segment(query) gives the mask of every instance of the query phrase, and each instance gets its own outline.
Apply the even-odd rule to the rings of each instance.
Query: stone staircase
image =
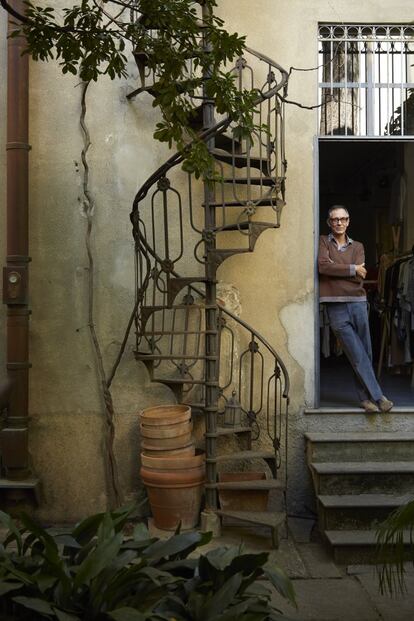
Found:
[[[316,498],[320,533],[332,548],[335,562],[342,564],[362,564],[375,562],[376,555],[377,527],[394,510],[414,497],[414,433],[404,432],[378,432],[356,431],[354,432],[311,432],[305,433],[307,463],[312,475]],[[409,543],[409,536],[407,532],[407,546]]]

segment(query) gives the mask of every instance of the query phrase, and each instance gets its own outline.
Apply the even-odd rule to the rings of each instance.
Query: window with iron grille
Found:
[[[319,130],[320,135],[332,136],[414,136],[414,25],[343,25],[319,24],[319,95],[320,99]]]

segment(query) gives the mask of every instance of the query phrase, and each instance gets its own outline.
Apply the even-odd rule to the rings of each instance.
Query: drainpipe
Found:
[[[28,253],[28,169],[30,145],[28,143],[28,106],[29,96],[28,55],[22,55],[25,45],[24,37],[8,38],[7,123],[7,249],[6,265],[3,269],[3,301],[7,306],[7,372],[11,388],[8,392],[6,415],[0,434],[0,445],[1,467],[0,490],[5,497],[16,502],[27,496],[27,490],[36,492],[37,480],[32,476],[29,465],[28,440],[28,409],[29,347],[28,265],[30,260]],[[26,10],[23,0],[13,0],[8,4],[21,14]],[[15,18],[9,16],[8,25],[9,31],[14,28]]]

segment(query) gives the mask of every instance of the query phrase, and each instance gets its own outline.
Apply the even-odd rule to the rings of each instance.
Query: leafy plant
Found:
[[[93,515],[82,522],[71,531],[52,531],[43,528],[27,515],[22,515],[20,527],[8,514],[0,512],[0,522],[9,529],[0,551],[0,619],[29,619],[33,621],[56,619],[60,621],[150,621],[154,620],[201,621],[260,621],[286,619],[271,604],[272,585],[286,598],[294,604],[294,593],[291,583],[280,569],[269,564],[267,553],[247,554],[237,548],[220,547],[197,557],[190,556],[195,549],[211,540],[211,533],[176,533],[167,541],[151,538],[145,525],[137,524],[131,537],[125,537],[122,531],[130,515],[131,509],[123,508],[111,513]]]
[[[83,0],[77,3],[71,2],[59,9],[38,6],[29,0],[25,2],[25,15],[19,15],[7,0],[0,0],[0,5],[16,18],[16,28],[10,36],[25,36],[27,44],[26,52],[35,60],[45,61],[56,60],[63,72],[75,75],[85,82],[95,81],[104,74],[112,79],[127,77],[129,60],[133,51],[143,82],[152,82],[153,105],[160,110],[162,119],[157,123],[154,137],[170,146],[174,143],[187,160],[186,169],[197,176],[210,174],[212,161],[205,143],[199,139],[192,126],[202,91],[214,105],[217,112],[235,121],[242,135],[250,136],[254,128],[253,109],[259,94],[257,90],[239,89],[234,74],[225,67],[242,54],[245,47],[245,37],[226,31],[223,20],[214,14],[217,0]]]
[[[414,562],[414,499],[396,510],[388,517],[380,527],[377,532],[378,554],[378,559],[377,570],[379,578],[379,585],[381,593],[387,593],[391,595],[406,592],[405,577],[405,568],[404,564],[407,559],[406,547],[407,541],[409,541],[411,554],[409,556],[410,560]]]

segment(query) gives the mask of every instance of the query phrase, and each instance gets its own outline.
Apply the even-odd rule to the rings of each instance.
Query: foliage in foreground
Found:
[[[387,593],[391,595],[400,594],[406,591],[405,577],[406,545],[409,541],[411,551],[410,560],[414,562],[414,499],[392,513],[384,522],[379,529],[377,534],[378,552],[378,559],[377,570],[379,578],[379,585],[381,593]]]
[[[0,512],[0,522],[10,530],[0,549],[0,616],[3,621],[26,619],[33,621],[52,619],[63,621],[95,620],[130,621],[164,620],[209,621],[276,621],[284,618],[271,604],[272,584],[282,596],[294,603],[294,592],[289,580],[279,568],[268,564],[268,553],[248,554],[237,548],[220,547],[193,559],[189,554],[212,539],[211,534],[193,532],[177,533],[165,541],[152,538],[143,523],[136,526],[132,536],[126,537],[121,533],[132,509],[124,508],[111,513],[94,515],[86,519],[69,532],[45,530],[27,515],[21,515],[19,527],[7,514]]]

